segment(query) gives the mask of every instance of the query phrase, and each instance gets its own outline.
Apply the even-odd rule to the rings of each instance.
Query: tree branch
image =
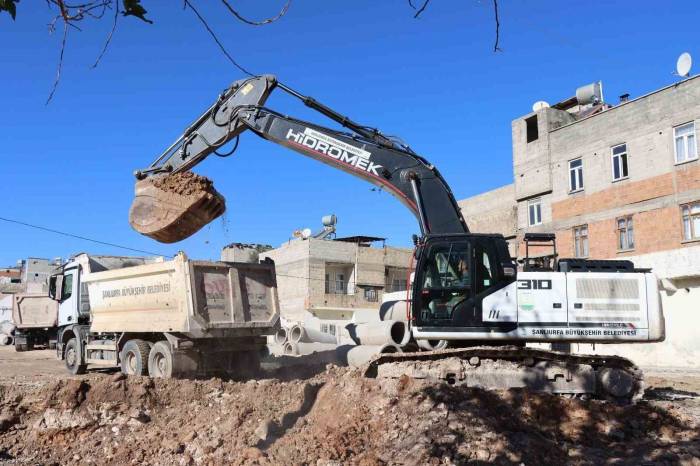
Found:
[[[431,0],[425,0],[423,4],[414,15],[414,19],[417,19],[420,15],[425,10],[428,5],[430,1]],[[411,3],[413,2],[409,1],[409,5],[415,9],[415,6]]]
[[[502,52],[499,46],[500,32],[499,10],[498,9],[498,0],[493,0],[496,26],[495,31],[495,35],[494,52]]]
[[[93,69],[97,67],[100,61],[106,52],[114,33],[116,29],[119,13],[119,7],[118,0],[115,0],[115,12],[112,27],[108,35],[105,43],[101,52],[92,66]]]
[[[250,20],[246,18],[241,15],[231,6],[227,0],[221,0],[228,10],[237,18],[241,21],[247,24],[255,26],[260,26],[264,25],[269,24],[279,19],[286,14],[289,7],[291,3],[291,0],[287,0],[280,11],[276,16],[259,21]]]
[[[64,22],[64,28],[58,65],[57,66],[56,76],[53,85],[52,89],[46,101],[45,105],[48,105],[52,99],[58,86],[60,80],[63,60],[68,31],[68,22]]]

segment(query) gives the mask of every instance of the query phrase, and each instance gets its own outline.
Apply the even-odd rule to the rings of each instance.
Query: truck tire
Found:
[[[71,338],[67,343],[65,349],[65,364],[68,371],[73,375],[84,374],[87,368],[87,365],[83,363],[82,353],[81,352],[76,338]]]
[[[168,378],[172,377],[173,371],[173,355],[169,343],[166,341],[159,341],[152,346],[148,359],[148,375],[155,378]]]
[[[19,343],[15,342],[15,348],[16,352],[24,352],[28,350],[27,345],[22,343]]]
[[[121,366],[121,371],[127,375],[146,375],[148,372],[148,364],[150,348],[148,342],[140,339],[134,339],[126,342],[120,354]]]

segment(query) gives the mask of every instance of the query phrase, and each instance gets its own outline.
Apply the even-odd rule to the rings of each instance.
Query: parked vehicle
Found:
[[[49,296],[58,303],[58,333],[57,356],[65,361],[68,371],[74,374],[84,373],[88,367],[120,367],[125,374],[159,377],[201,375],[224,372],[235,372],[258,368],[260,353],[265,347],[267,335],[274,334],[279,325],[279,312],[274,263],[269,261],[258,264],[198,261],[188,259],[183,252],[171,260],[105,256],[78,255],[49,278]]]

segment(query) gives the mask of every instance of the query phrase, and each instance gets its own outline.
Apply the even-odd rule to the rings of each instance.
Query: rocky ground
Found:
[[[645,400],[633,406],[622,407],[603,402],[574,400],[517,390],[494,392],[476,389],[428,385],[408,378],[389,382],[363,378],[357,370],[332,366],[292,370],[270,370],[259,379],[247,381],[201,380],[154,380],[111,373],[92,373],[81,377],[67,378],[48,350],[17,355],[3,348],[0,352],[0,464],[213,464],[309,464],[313,465],[456,464],[677,464],[700,465],[700,398],[700,375],[653,373],[647,378],[651,386]],[[45,373],[40,366],[52,367]]]

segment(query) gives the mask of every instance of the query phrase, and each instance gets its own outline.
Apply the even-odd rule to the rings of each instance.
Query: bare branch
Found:
[[[495,31],[495,35],[494,52],[502,52],[499,46],[500,32],[499,10],[498,9],[498,0],[493,0],[496,26]]]
[[[68,22],[64,22],[64,28],[59,59],[54,84],[45,104],[48,105],[52,99],[58,86],[60,79],[65,48],[67,38],[68,30]]]
[[[286,14],[289,7],[291,3],[291,0],[287,0],[280,11],[276,16],[259,21],[250,20],[246,18],[241,15],[231,6],[227,0],[221,0],[222,2],[234,16],[244,23],[255,26],[260,26],[264,25],[269,24],[279,19]]]
[[[417,19],[420,15],[425,10],[428,5],[430,1],[431,0],[425,0],[423,4],[419,10],[415,13],[414,18],[415,19]],[[408,3],[411,5],[415,10],[415,8],[411,2]]]
[[[199,20],[203,25],[212,37],[219,47],[223,53],[234,66],[246,74],[250,76],[256,76],[238,63],[233,58],[229,53],[208,24],[198,11],[192,4],[190,0],[184,0],[184,4],[190,8],[195,14]]]
[[[115,12],[112,27],[108,35],[102,50],[95,62],[92,66],[93,69],[97,67],[100,61],[106,52],[116,29],[118,19],[119,15],[119,6],[118,1],[120,0],[115,0]]]

